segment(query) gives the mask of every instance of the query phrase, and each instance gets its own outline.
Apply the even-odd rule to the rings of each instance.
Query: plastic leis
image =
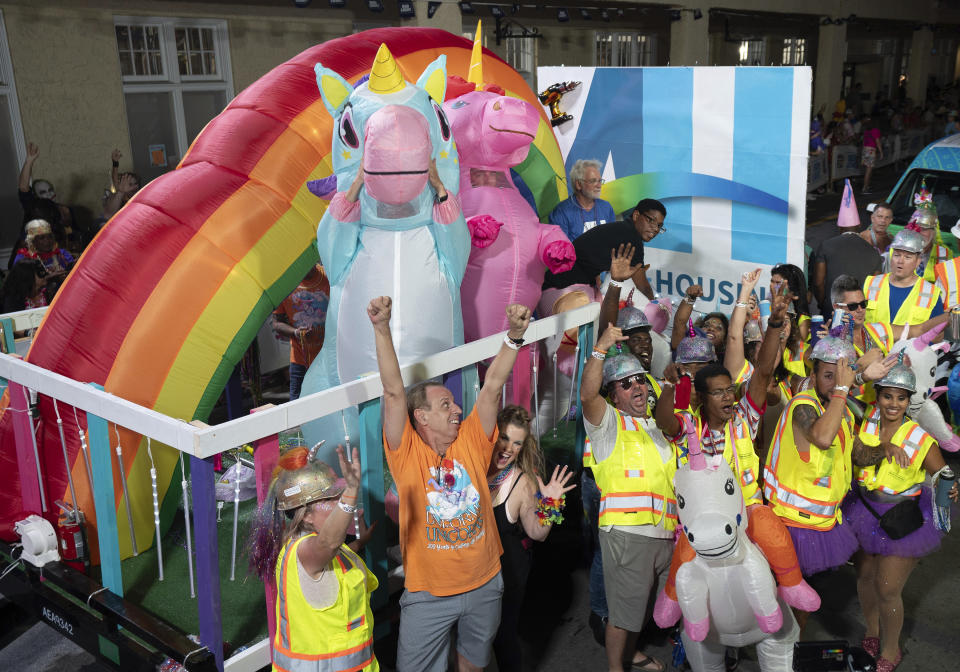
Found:
[[[536,496],[537,498],[537,515],[539,523],[543,526],[554,524],[561,524],[563,520],[562,512],[565,506],[566,495],[562,495],[558,498],[544,497],[539,491]]]

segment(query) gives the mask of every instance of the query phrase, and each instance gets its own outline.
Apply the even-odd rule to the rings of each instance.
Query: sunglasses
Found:
[[[845,307],[849,312],[853,312],[859,308],[865,309],[868,304],[868,300],[862,300],[864,301],[842,304],[835,304],[836,306]]]
[[[626,391],[631,389],[635,384],[645,384],[645,378],[641,375],[635,375],[630,377],[617,381],[620,386],[622,390]]]

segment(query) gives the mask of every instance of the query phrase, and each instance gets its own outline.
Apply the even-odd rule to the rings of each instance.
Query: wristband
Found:
[[[511,349],[515,350],[519,350],[519,348],[522,343],[522,339],[521,339],[521,344],[517,344],[513,339],[509,338],[506,334],[504,337],[504,344]]]
[[[840,385],[833,387],[834,391],[839,391],[845,393],[849,392],[849,386]]]
[[[859,386],[865,385],[865,381],[863,377],[862,373],[858,372],[855,376],[855,384]]]
[[[112,167],[116,168],[120,165],[118,161],[112,161]]]
[[[685,295],[682,301],[687,304],[692,306],[695,304],[696,298]]]
[[[831,394],[831,398],[836,398],[845,401],[847,400],[847,396],[844,394]]]
[[[348,514],[354,514],[357,510],[357,506],[348,504],[342,501],[343,500],[338,500],[338,507],[343,511]]]
[[[607,351],[603,349],[596,346],[593,346],[593,351],[601,354],[605,356],[606,356]]]
[[[449,197],[449,192],[447,192],[441,197],[437,197],[436,196],[435,201],[438,205],[447,201]]]
[[[600,361],[605,361],[607,355],[595,349],[591,352],[591,357]]]
[[[779,322],[768,321],[767,326],[769,328],[775,328],[773,329],[782,328],[784,325],[784,321],[782,320]]]
[[[744,302],[738,301],[737,301],[735,305],[735,307],[740,308],[744,308],[744,309],[748,308],[748,304]]]
[[[618,288],[618,289],[623,287],[623,283],[621,281],[617,281],[611,278],[609,281],[609,286],[613,287]]]

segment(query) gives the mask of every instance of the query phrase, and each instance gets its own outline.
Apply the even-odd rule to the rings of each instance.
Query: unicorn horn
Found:
[[[943,332],[948,323],[944,322],[929,330],[916,339],[923,342],[923,344],[928,346],[932,344],[935,339]],[[919,351],[923,348],[917,347],[916,340],[914,344]]]
[[[481,20],[478,20],[468,73],[467,81],[475,84],[477,90],[481,90],[483,83],[482,54],[482,39]]]
[[[683,416],[684,429],[687,438],[688,456],[689,465],[692,471],[699,471],[706,468],[706,462],[702,453],[700,444],[700,440],[695,428],[694,424],[689,417]]]
[[[382,43],[377,53],[372,66],[368,83],[368,90],[378,94],[385,94],[398,92],[405,87],[405,82],[397,64],[386,44]]]

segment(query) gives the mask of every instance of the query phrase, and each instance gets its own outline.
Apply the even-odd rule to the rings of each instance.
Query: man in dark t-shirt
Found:
[[[825,317],[831,317],[833,309],[828,292],[836,278],[841,275],[850,275],[857,279],[862,285],[866,277],[881,273],[882,261],[880,254],[855,231],[847,231],[839,235],[828,239],[820,243],[811,260],[811,286],[820,308]]]
[[[615,250],[621,245],[629,243],[635,248],[632,264],[639,267],[632,279],[637,289],[652,301],[655,295],[645,275],[644,256],[644,245],[665,229],[664,224],[666,209],[660,201],[653,199],[643,199],[637,205],[626,220],[610,223],[590,229],[573,241],[577,259],[572,269],[556,275],[548,271],[545,275],[543,289],[560,289],[576,284],[596,285],[597,277],[610,267],[611,250]]]

